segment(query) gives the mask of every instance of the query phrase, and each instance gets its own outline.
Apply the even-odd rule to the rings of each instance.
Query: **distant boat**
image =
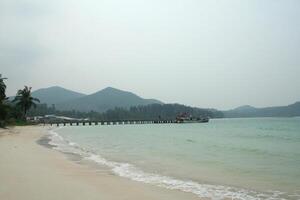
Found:
[[[194,117],[190,115],[188,115],[185,113],[183,114],[181,114],[176,117],[176,123],[205,123],[209,122],[209,118],[207,117]]]

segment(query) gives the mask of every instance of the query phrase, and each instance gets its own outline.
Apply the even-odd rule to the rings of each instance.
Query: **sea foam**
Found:
[[[66,153],[71,153],[79,155],[84,159],[92,161],[98,164],[106,166],[110,168],[114,174],[123,177],[136,181],[158,186],[169,189],[192,193],[196,195],[201,198],[206,198],[214,200],[230,199],[241,200],[285,200],[284,193],[277,191],[271,191],[267,193],[261,193],[256,191],[233,187],[219,185],[205,184],[199,183],[194,181],[186,180],[180,180],[172,177],[160,175],[158,174],[145,172],[133,165],[128,163],[122,163],[118,162],[110,161],[95,153],[89,150],[85,149],[81,147],[77,144],[73,142],[65,140],[63,137],[53,130],[50,130],[49,133],[50,145],[54,146],[53,148],[59,151]]]

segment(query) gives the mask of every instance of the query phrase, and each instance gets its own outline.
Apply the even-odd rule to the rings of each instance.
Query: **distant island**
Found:
[[[291,117],[300,116],[300,102],[296,102],[296,103],[285,106],[268,107],[262,108],[257,108],[247,105],[236,108],[231,110],[225,111],[223,111],[224,117],[229,118],[257,117]]]

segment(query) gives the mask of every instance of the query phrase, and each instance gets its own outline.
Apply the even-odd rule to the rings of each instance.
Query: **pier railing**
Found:
[[[167,124],[176,123],[176,120],[111,120],[99,121],[95,121],[93,120],[89,121],[83,120],[85,121],[54,121],[40,122],[43,124],[48,124],[52,126],[81,126],[101,125],[121,125],[140,124]]]

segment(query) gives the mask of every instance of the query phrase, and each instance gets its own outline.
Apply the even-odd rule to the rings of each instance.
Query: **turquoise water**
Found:
[[[102,165],[110,167],[115,174],[135,180],[168,188],[181,190],[194,193],[200,197],[205,197],[209,199],[300,199],[300,118],[254,118],[252,119],[217,119],[204,124],[162,124],[91,126],[65,127],[54,131],[60,135],[52,134],[52,142],[57,145],[59,150],[75,152]]]

